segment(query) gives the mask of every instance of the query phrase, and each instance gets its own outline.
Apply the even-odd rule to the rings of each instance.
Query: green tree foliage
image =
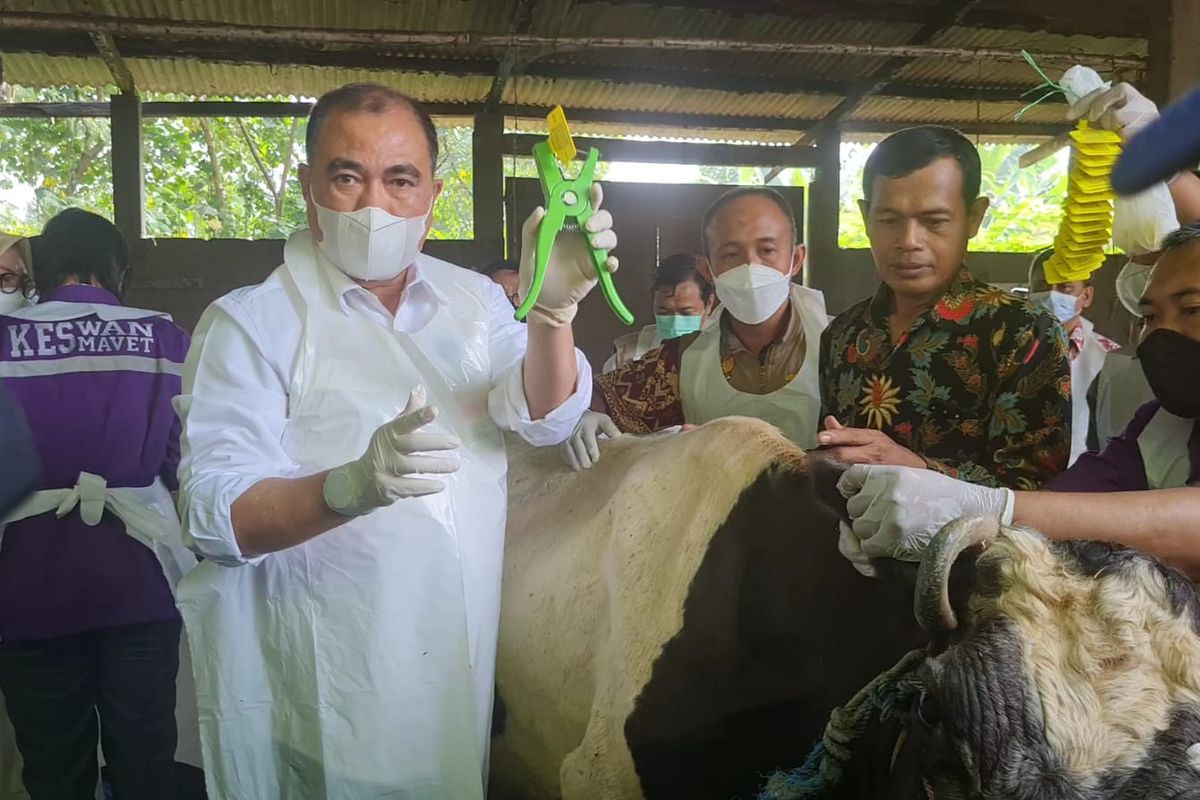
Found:
[[[1025,169],[1019,167],[1018,161],[1021,154],[1030,149],[1030,145],[984,144],[979,147],[982,165],[982,193],[991,198],[991,205],[979,234],[971,243],[971,250],[983,252],[1032,252],[1050,246],[1058,228],[1066,193],[1067,165],[1065,152]],[[869,245],[858,203],[862,196],[862,172],[872,146],[848,144],[842,146],[841,159],[842,173],[839,236],[839,246],[846,248],[865,248]]]
[[[0,119],[0,230],[24,234],[36,233],[47,220],[63,208],[76,205],[112,218],[109,123],[107,119],[70,119]],[[107,99],[107,95],[96,90],[71,88],[38,91],[13,88],[7,99],[13,102],[94,102]]]
[[[282,238],[307,223],[296,169],[303,160],[305,120],[296,118],[159,118],[144,120],[143,135],[146,195],[146,230],[148,236],[202,238]],[[33,234],[60,209],[75,205],[112,217],[109,121],[104,119],[0,119],[0,230]],[[436,207],[432,238],[459,239],[473,237],[471,127],[456,127],[439,130],[441,151],[439,175],[446,185]],[[10,99],[20,102],[73,102],[106,100],[106,93],[79,89],[34,90],[15,88]],[[192,99],[173,95],[146,99]]]

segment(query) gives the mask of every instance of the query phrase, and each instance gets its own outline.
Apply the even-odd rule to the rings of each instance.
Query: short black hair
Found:
[[[491,277],[497,272],[509,270],[515,272],[519,272],[519,265],[515,260],[500,259],[492,262],[479,270],[481,274]]]
[[[97,214],[77,208],[67,208],[48,221],[40,235],[31,240],[34,280],[39,291],[43,293],[74,280],[83,283],[95,282],[115,295],[121,295],[122,281],[129,266],[129,254],[125,238],[112,222]]]
[[[790,225],[793,247],[800,243],[799,234],[794,212],[790,203],[784,196],[773,188],[762,186],[746,186],[730,189],[720,196],[709,206],[704,215],[701,232],[701,239],[704,253],[708,253],[707,233],[716,215],[724,208],[739,199],[749,196],[757,196],[766,198],[775,204],[786,217]]]
[[[310,112],[305,137],[306,157],[310,163],[315,155],[321,130],[329,114],[335,111],[364,111],[377,114],[383,113],[397,107],[407,108],[416,116],[426,137],[432,165],[436,169],[438,164],[439,144],[437,129],[429,113],[417,102],[407,95],[379,84],[367,83],[351,83],[329,91],[320,97]]]
[[[981,185],[981,163],[977,149],[963,134],[953,128],[937,125],[923,125],[902,130],[892,134],[879,143],[867,159],[863,173],[863,196],[868,207],[871,203],[874,183],[877,177],[902,178],[942,158],[953,158],[962,170],[962,192],[965,205],[969,209],[979,196]]]
[[[699,256],[691,253],[679,253],[668,256],[660,261],[654,273],[651,288],[652,292],[662,289],[673,289],[679,285],[688,281],[694,281],[699,288],[702,300],[706,305],[714,294],[714,286],[706,280],[698,268]]]
[[[1200,220],[1183,225],[1165,236],[1162,241],[1160,255],[1173,250],[1178,249],[1195,242],[1200,241]]]

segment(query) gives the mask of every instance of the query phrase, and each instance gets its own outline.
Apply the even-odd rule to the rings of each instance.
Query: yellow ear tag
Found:
[[[549,136],[549,145],[551,150],[560,163],[567,166],[576,158],[577,150],[570,131],[564,111],[561,106],[555,106],[547,117]]]

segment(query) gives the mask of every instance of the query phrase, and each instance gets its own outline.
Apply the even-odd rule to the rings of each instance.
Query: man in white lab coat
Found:
[[[1034,257],[1029,273],[1030,301],[1042,306],[1060,322],[1067,332],[1071,372],[1071,386],[1072,404],[1070,465],[1089,448],[1088,443],[1092,417],[1088,399],[1090,390],[1105,363],[1108,354],[1121,348],[1117,343],[1096,331],[1094,324],[1083,315],[1094,301],[1095,289],[1090,279],[1050,283],[1043,266],[1054,250],[1046,250]]]
[[[545,286],[526,326],[515,323],[509,299],[488,278],[420,253],[442,183],[434,177],[438,135],[427,113],[409,99],[378,85],[350,85],[326,94],[312,110],[307,135],[308,162],[300,171],[310,226],[288,239],[284,263],[262,284],[235,291],[209,307],[196,332],[178,408],[183,419],[182,514],[191,546],[206,559],[180,586],[179,599],[192,642],[209,792],[227,800],[484,797],[506,504],[506,458],[501,429],[513,430],[535,445],[556,444],[568,436],[590,401],[590,369],[575,347],[570,321],[596,279],[580,234],[564,233],[554,250]],[[521,286],[529,287],[540,208],[525,225]],[[599,210],[586,226],[597,247],[615,247],[610,214]]]

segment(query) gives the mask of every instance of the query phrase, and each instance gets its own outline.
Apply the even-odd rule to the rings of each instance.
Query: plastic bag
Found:
[[[1138,194],[1125,197],[1117,197],[1114,204],[1113,241],[1116,247],[1133,257],[1157,251],[1164,236],[1180,227],[1168,186],[1161,182]]]
[[[1111,84],[1102,80],[1100,76],[1094,69],[1081,65],[1075,65],[1065,71],[1059,83],[1070,105],[1069,119],[1077,119],[1086,115],[1088,106],[1098,93],[1109,88]]]

